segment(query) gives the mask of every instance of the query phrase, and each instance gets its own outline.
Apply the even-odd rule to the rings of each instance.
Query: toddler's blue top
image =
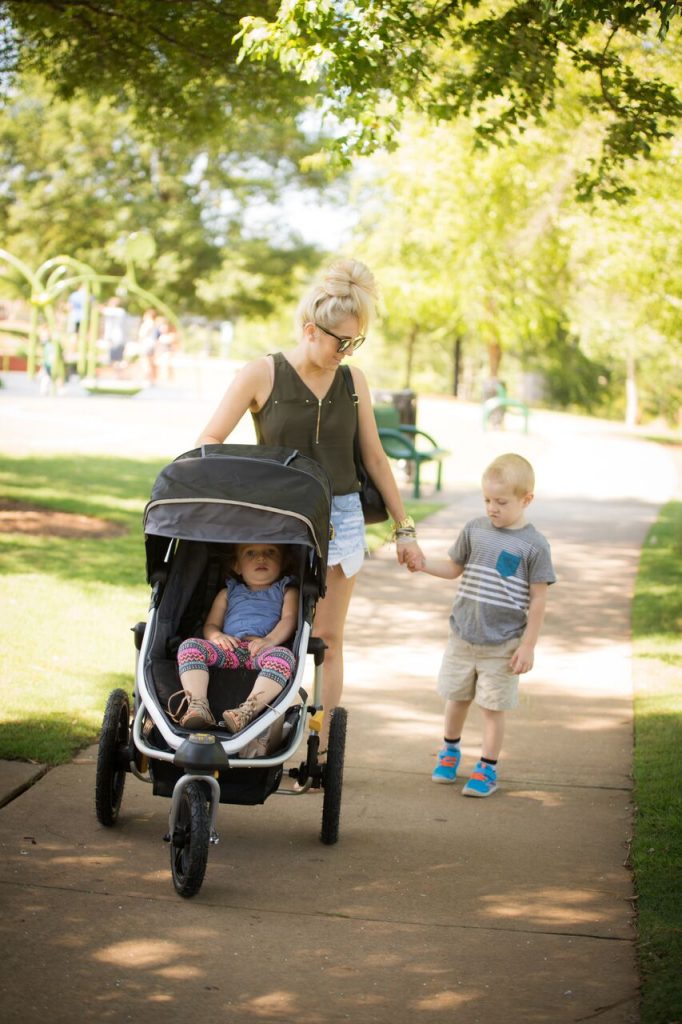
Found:
[[[284,576],[267,588],[253,591],[245,584],[232,578],[226,579],[228,605],[223,626],[223,632],[231,636],[242,638],[248,636],[265,637],[279,621],[281,617],[285,590],[291,585],[292,576]]]

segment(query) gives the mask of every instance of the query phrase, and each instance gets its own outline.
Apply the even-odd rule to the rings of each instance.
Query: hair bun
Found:
[[[323,275],[302,299],[296,314],[296,324],[299,332],[307,322],[319,322],[331,328],[347,315],[357,316],[361,332],[365,331],[375,314],[377,299],[377,289],[374,277],[366,265],[358,260],[350,258],[337,260],[329,266]]]

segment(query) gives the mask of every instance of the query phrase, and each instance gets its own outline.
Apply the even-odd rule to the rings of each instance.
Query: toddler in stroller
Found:
[[[287,683],[295,666],[294,655],[283,644],[293,636],[297,625],[299,592],[291,576],[286,575],[286,551],[283,545],[254,543],[237,545],[230,567],[237,578],[228,577],[226,585],[215,597],[203,628],[203,638],[193,637],[182,642],[177,654],[178,668],[183,689],[172,695],[168,703],[169,715],[184,728],[199,729],[217,726],[207,699],[210,668],[256,669],[259,673],[246,700],[237,708],[223,711],[222,723],[229,733],[239,733],[270,704]]]

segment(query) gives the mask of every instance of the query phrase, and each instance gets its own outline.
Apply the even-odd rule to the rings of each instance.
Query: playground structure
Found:
[[[30,317],[27,323],[0,324],[0,331],[26,338],[27,363],[26,368],[29,378],[34,378],[38,367],[42,332],[53,346],[51,376],[53,389],[64,382],[66,369],[65,354],[69,340],[68,325],[61,325],[56,314],[57,308],[74,290],[83,289],[83,311],[77,331],[75,361],[77,374],[94,384],[97,372],[100,311],[102,287],[113,286],[115,294],[136,295],[145,305],[156,308],[179,331],[179,323],[174,313],[163,301],[137,283],[134,266],[147,264],[155,255],[156,247],[153,237],[148,232],[138,232],[127,237],[123,243],[125,271],[121,276],[102,274],[86,263],[67,255],[60,255],[46,260],[34,271],[25,262],[4,249],[0,249],[0,280],[10,280],[16,286],[16,279],[2,272],[2,265],[12,267],[30,287]]]

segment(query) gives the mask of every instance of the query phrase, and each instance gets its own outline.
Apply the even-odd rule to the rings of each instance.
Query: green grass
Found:
[[[35,457],[16,459],[0,456],[0,495],[68,512],[102,517],[126,528],[126,533],[109,539],[77,539],[0,533],[0,571],[4,596],[0,635],[4,659],[3,687],[0,693],[0,757],[58,764],[69,760],[78,749],[96,740],[108,692],[117,685],[132,691],[135,652],[130,627],[146,615],[149,593],[145,577],[142,513],[160,466],[159,462],[100,457]]]
[[[635,741],[634,770],[636,811],[632,858],[637,894],[640,969],[642,976],[642,1024],[677,1024],[682,1018],[682,764],[682,503],[672,502],[665,506],[643,546],[633,608],[635,700]]]
[[[131,627],[146,616],[150,590],[146,583],[142,516],[154,479],[164,463],[108,457],[72,456],[13,458],[0,455],[0,496],[69,512],[100,517],[126,528],[124,535],[105,539],[76,539],[0,533],[0,572],[4,597],[0,631],[4,668],[0,702],[0,758],[30,760],[53,765],[68,761],[78,749],[96,741],[107,696],[117,686],[132,692],[135,656]],[[407,502],[407,510],[418,520],[442,506],[436,504]],[[369,545],[374,548],[385,542],[389,525],[370,527]]]

